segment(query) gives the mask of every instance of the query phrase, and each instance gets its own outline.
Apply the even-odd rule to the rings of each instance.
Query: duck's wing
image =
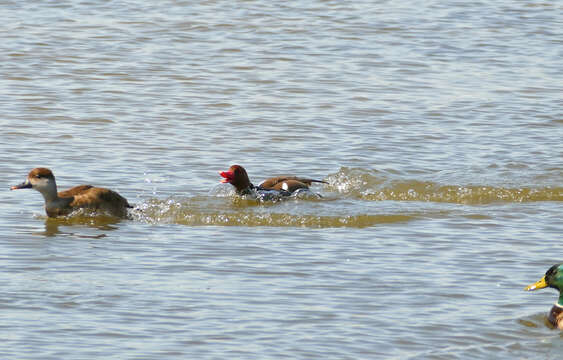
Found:
[[[121,217],[127,217],[127,208],[132,208],[132,207],[127,200],[116,192],[108,189],[95,187],[91,187],[85,191],[74,196],[70,206],[74,208],[81,208],[100,209],[114,216]]]
[[[286,191],[291,193],[299,189],[308,189],[309,187],[307,183],[299,181],[300,180],[294,179],[286,179],[277,183],[269,189],[271,190]]]

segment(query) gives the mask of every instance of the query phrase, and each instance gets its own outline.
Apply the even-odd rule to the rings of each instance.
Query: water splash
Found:
[[[295,198],[293,203],[281,209],[274,203],[264,204],[257,200],[252,200],[235,197],[230,199],[206,197],[182,198],[171,198],[164,200],[152,199],[142,205],[133,212],[134,219],[150,223],[170,223],[188,225],[247,226],[294,227],[324,228],[337,227],[350,227],[359,228],[391,223],[403,222],[415,219],[416,215],[394,214],[347,214],[347,215],[319,213],[312,207],[301,204],[304,200]],[[297,210],[300,206],[302,211]]]

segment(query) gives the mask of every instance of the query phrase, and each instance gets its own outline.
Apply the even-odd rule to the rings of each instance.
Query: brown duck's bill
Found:
[[[535,283],[529,285],[524,289],[527,291],[531,291],[544,288],[548,286],[548,285],[545,279],[545,276]]]
[[[32,188],[32,184],[27,181],[18,185],[12,186],[11,185],[10,190],[15,190],[19,189]]]
[[[221,176],[225,179],[221,179],[220,183],[230,183],[234,178],[234,173],[231,171],[227,171],[225,172],[219,172],[220,176]]]

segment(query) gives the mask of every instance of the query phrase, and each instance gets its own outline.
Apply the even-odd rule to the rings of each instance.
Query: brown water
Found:
[[[525,293],[524,286],[539,279],[552,264],[563,261],[559,250],[563,231],[563,62],[563,7],[557,2],[516,1],[478,2],[358,2],[326,1],[273,3],[260,1],[138,2],[93,0],[78,2],[1,2],[0,75],[2,202],[0,228],[1,358],[25,359],[279,358],[502,359],[527,358],[560,359],[563,348],[562,336],[545,325],[545,315],[557,297],[553,290]],[[61,188],[86,183],[113,188],[137,205],[128,220],[80,215],[67,219],[46,219],[39,192],[7,190],[36,166],[51,167]],[[229,185],[220,184],[218,173],[236,162],[245,166],[255,184],[267,176],[290,173],[323,179],[329,183],[312,187],[323,198],[299,197],[269,204],[236,197]]]

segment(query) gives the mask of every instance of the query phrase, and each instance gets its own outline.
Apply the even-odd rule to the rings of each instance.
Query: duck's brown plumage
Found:
[[[127,213],[126,209],[131,207],[125,198],[120,195],[116,192],[109,189],[96,187],[89,185],[81,185],[59,193],[59,197],[72,197],[73,199],[69,206],[73,208],[80,208],[101,209],[117,216],[124,217]],[[69,196],[61,196],[61,194],[73,194]]]
[[[326,183],[325,181],[293,176],[279,176],[266,179],[257,187],[266,190],[270,190],[285,191],[291,193],[299,189],[308,189],[313,182]],[[220,175],[224,178],[220,181],[224,183],[229,183],[233,185],[237,191],[237,193],[244,193],[250,189],[254,188],[254,186],[250,181],[246,171],[241,165],[232,165],[227,172],[220,172]]]
[[[68,214],[77,209],[82,208],[97,210],[101,210],[115,216],[124,217],[127,215],[127,208],[131,207],[125,198],[120,195],[116,192],[105,188],[94,187],[91,185],[79,185],[57,193],[57,189],[54,175],[49,169],[43,168],[35,168],[29,173],[25,182],[19,185],[10,187],[12,190],[26,188],[33,188],[42,193],[45,200],[45,208],[46,212],[49,217],[54,217]]]
[[[548,316],[548,320],[552,326],[553,325],[556,329],[563,330],[563,309],[559,306],[555,305],[551,308],[550,312]]]
[[[58,192],[58,196],[61,197],[71,197],[85,192],[94,187],[91,185],[79,185],[63,191]]]

